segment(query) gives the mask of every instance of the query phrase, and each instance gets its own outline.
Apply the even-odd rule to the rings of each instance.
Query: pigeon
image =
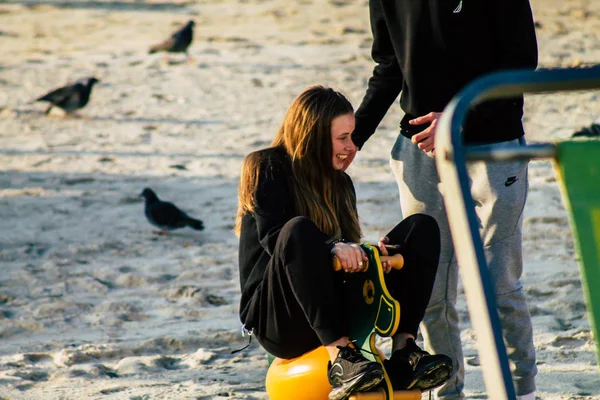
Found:
[[[169,53],[184,53],[189,60],[188,48],[193,40],[193,29],[195,22],[191,20],[187,22],[187,24],[171,35],[171,37],[163,42],[152,46],[149,50],[149,54],[163,51]]]
[[[45,101],[50,103],[45,112],[45,114],[49,114],[52,108],[56,107],[60,108],[69,114],[86,106],[89,101],[92,88],[99,80],[94,77],[88,77],[77,80],[75,83],[70,83],[62,87],[55,89],[44,95],[36,99],[35,101]]]
[[[173,204],[169,202],[165,202],[160,200],[152,189],[146,187],[142,192],[140,196],[145,198],[145,215],[150,224],[154,225],[160,229],[156,234],[167,235],[169,231],[181,228],[188,226],[196,230],[203,230],[204,226],[203,222],[189,216]]]
[[[571,137],[600,137],[600,123],[594,123],[588,127],[584,127],[579,131],[573,133]]]

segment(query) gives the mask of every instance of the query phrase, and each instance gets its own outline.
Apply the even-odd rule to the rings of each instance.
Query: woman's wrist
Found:
[[[334,237],[326,242],[326,243],[329,247],[330,252],[333,253],[333,251],[335,247],[336,244],[341,243],[345,243],[345,240],[341,238]]]

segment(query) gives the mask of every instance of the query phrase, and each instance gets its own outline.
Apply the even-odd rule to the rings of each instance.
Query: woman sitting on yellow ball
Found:
[[[354,159],[357,149],[350,138],[355,125],[352,105],[340,92],[320,86],[314,86],[306,89],[293,101],[270,147],[249,154],[243,164],[239,189],[239,205],[236,228],[240,236],[239,265],[241,288],[240,318],[245,327],[270,354],[283,359],[295,358],[324,344],[329,354],[328,378],[332,388],[329,400],[345,399],[353,392],[367,391],[381,382],[385,375],[380,364],[367,360],[347,337],[345,322],[351,315],[351,310],[344,310],[341,292],[343,273],[332,269],[332,255],[339,259],[345,273],[355,273],[363,269],[368,259],[359,245],[361,237],[353,183],[345,171]],[[432,291],[440,250],[439,230],[434,218],[417,213],[405,219],[378,242],[381,254],[387,255],[385,244],[398,245],[406,263],[401,270],[392,269],[389,262],[383,263],[388,291],[402,306],[402,318],[392,343],[392,354],[385,366],[395,390],[416,388],[425,391],[441,385],[450,374],[452,363],[446,355],[431,355],[417,347],[415,339]]]

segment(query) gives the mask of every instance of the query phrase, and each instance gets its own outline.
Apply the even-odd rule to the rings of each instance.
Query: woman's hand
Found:
[[[346,243],[340,242],[335,244],[331,251],[333,255],[337,257],[339,260],[343,270],[348,273],[360,272],[364,270],[366,267],[368,259],[366,255],[358,243]]]
[[[385,256],[389,255],[388,254],[387,248],[384,246],[389,243],[389,238],[387,237],[382,237],[378,243],[378,247],[380,251],[380,255]],[[384,273],[388,273],[391,271],[392,267],[391,261],[382,261],[382,266]]]

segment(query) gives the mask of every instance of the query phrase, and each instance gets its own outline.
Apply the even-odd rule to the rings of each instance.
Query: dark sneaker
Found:
[[[452,371],[452,360],[447,356],[442,354],[432,355],[418,347],[414,340],[408,339],[406,345],[403,349],[395,351],[389,360],[384,360],[384,365],[392,383],[394,390],[417,389],[424,391],[428,391],[442,385],[450,378]]]
[[[328,366],[328,380],[332,387],[332,390],[329,395],[329,400],[342,400],[348,398],[351,393],[368,390],[379,384],[384,378],[384,374],[382,366],[376,362],[368,361],[352,343],[346,346],[337,346],[340,350],[332,365],[331,361]]]

